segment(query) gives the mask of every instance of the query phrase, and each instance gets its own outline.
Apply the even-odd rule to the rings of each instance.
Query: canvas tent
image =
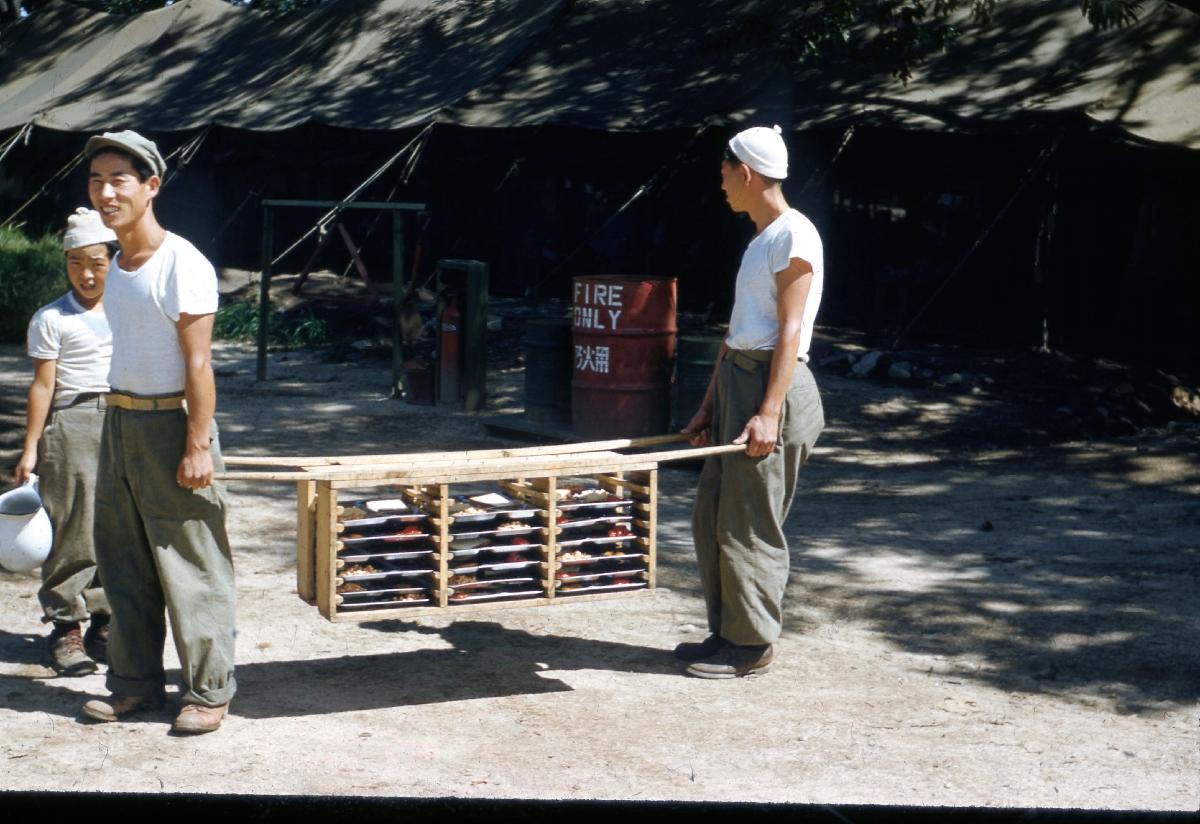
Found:
[[[986,224],[1030,162],[1055,134],[1071,139],[1061,190],[1079,201],[1070,213],[1103,225],[1088,209],[1096,164],[1124,199],[1112,237],[1077,236],[1112,257],[1133,260],[1132,248],[1179,248],[1153,265],[1175,272],[1191,247],[1153,242],[1162,225],[1200,218],[1182,192],[1192,185],[1200,141],[1200,16],[1162,0],[1147,1],[1136,26],[1099,33],[1086,22],[1074,0],[1001,0],[988,28],[968,27],[956,46],[924,63],[906,86],[883,69],[836,55],[783,73],[761,51],[725,49],[717,35],[743,4],[732,0],[336,0],[278,21],[218,0],[187,0],[134,17],[109,16],[58,0],[0,33],[0,132],[35,127],[35,145],[54,145],[69,158],[89,132],[126,126],[151,131],[172,147],[211,127],[215,129],[173,196],[218,225],[243,201],[262,167],[285,162],[290,172],[270,182],[272,195],[339,197],[427,123],[439,124],[422,163],[420,201],[439,197],[440,253],[514,260],[495,267],[494,284],[517,293],[557,268],[542,256],[570,250],[580,237],[542,231],[553,220],[593,228],[707,124],[716,124],[694,146],[659,207],[627,211],[623,227],[595,241],[595,265],[673,266],[694,306],[729,297],[716,292],[743,239],[728,222],[690,229],[703,241],[684,250],[667,212],[685,210],[693,223],[714,210],[709,162],[727,129],[749,122],[777,122],[792,133],[795,187],[825,165],[849,126],[860,129],[828,184],[803,204],[849,258],[873,246],[861,238],[922,233],[915,200],[937,197],[962,205],[960,233],[936,239],[950,258]],[[882,265],[911,270],[917,263],[863,257],[842,281],[867,295]],[[1148,329],[1159,306],[1194,305],[1198,296],[1172,285],[1145,312]],[[1036,232],[1036,198],[1010,223],[1013,244]],[[1033,264],[1004,252],[981,262],[1000,272]],[[1076,326],[1105,324],[1111,315],[1082,312]],[[242,224],[244,248],[255,249],[256,222]],[[33,169],[13,191],[42,184]],[[467,232],[491,239],[457,246]],[[620,253],[623,243],[657,252]],[[913,290],[927,289],[933,266]]]
[[[740,4],[727,0],[511,0],[478,4],[448,0],[337,0],[279,21],[218,0],[183,0],[160,10],[130,17],[92,11],[58,0],[0,35],[0,130],[26,125],[83,133],[124,123],[169,133],[212,125],[272,132],[312,122],[347,129],[397,130],[436,119],[465,126],[499,128],[550,124],[616,131],[644,131],[695,127],[714,117],[737,123],[756,112],[756,94],[786,95],[795,129],[863,122],[913,128],[976,130],[1070,116],[1081,126],[1098,123],[1137,139],[1197,149],[1200,139],[1200,16],[1161,0],[1150,0],[1136,26],[1105,32],[1093,30],[1072,0],[1001,0],[992,26],[971,28],[948,53],[932,58],[906,86],[881,69],[832,58],[779,83],[761,52],[725,50],[713,41],[715,26],[732,18]]]

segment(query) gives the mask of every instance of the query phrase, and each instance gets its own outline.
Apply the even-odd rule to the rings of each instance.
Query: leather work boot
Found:
[[[107,646],[109,634],[109,627],[110,619],[108,615],[93,614],[90,621],[88,628],[83,637],[83,648],[92,660],[99,664],[107,664]]]
[[[211,732],[219,729],[222,719],[226,716],[229,706],[228,702],[216,707],[210,707],[193,704],[186,704],[173,724],[173,730],[178,733],[194,734]]]
[[[98,721],[109,722],[117,721],[138,711],[161,708],[165,702],[165,692],[162,688],[148,695],[140,696],[113,695],[104,699],[94,699],[87,702],[82,709],[82,714],[88,718]]]
[[[711,679],[726,679],[762,673],[769,671],[773,658],[773,646],[769,644],[761,646],[739,646],[729,642],[716,654],[704,660],[693,663],[686,670],[687,674],[697,677]]]
[[[97,670],[96,662],[85,653],[82,634],[78,622],[55,622],[52,632],[47,639],[47,651],[50,664],[61,676],[81,676],[93,673]]]
[[[717,634],[713,633],[701,642],[688,642],[677,645],[674,651],[675,658],[689,663],[701,661],[714,655],[721,650],[727,642]]]

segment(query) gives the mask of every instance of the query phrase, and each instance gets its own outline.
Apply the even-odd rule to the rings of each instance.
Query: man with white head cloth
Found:
[[[745,253],[737,277],[733,313],[709,388],[698,412],[683,431],[693,435],[692,444],[746,444],[746,451],[708,457],[703,470],[692,515],[694,539],[711,635],[704,642],[679,644],[675,656],[689,663],[687,674],[705,678],[729,678],[767,672],[773,659],[773,646],[782,628],[782,601],[791,565],[783,528],[795,491],[799,473],[825,424],[819,392],[806,362],[823,286],[823,253],[819,233],[808,219],[786,203],[779,183],[787,176],[787,151],[778,128],[754,127],[730,139],[721,167],[722,188],[732,210],[749,214],[757,230]]]

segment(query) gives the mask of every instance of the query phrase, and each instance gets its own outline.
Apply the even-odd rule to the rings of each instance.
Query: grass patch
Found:
[[[0,342],[23,342],[32,316],[39,308],[57,299],[70,289],[65,270],[65,262],[61,237],[49,233],[33,239],[17,228],[2,228],[0,234]]]
[[[288,315],[272,310],[268,316],[268,326],[269,342],[272,347],[294,349],[320,345],[327,342],[327,329],[324,321],[316,317],[310,306],[304,306],[294,314]],[[259,311],[257,302],[252,300],[240,300],[223,305],[219,308],[214,321],[214,338],[227,340],[250,341],[257,339],[259,327]]]

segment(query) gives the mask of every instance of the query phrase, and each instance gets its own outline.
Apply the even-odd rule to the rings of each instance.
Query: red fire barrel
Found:
[[[624,276],[587,276],[574,279],[573,343],[574,347],[574,370],[572,400],[574,434],[583,439],[630,438],[667,433],[670,419],[670,384],[676,332],[676,281],[672,278],[636,278]]]

